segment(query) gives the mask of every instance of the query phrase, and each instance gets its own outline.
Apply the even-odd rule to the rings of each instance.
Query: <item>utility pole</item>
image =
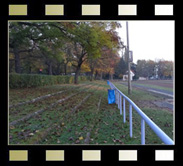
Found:
[[[128,27],[128,21],[126,21],[126,28],[127,42],[127,53],[128,59],[127,57],[128,61],[128,94],[130,95],[132,90],[131,83],[131,69],[130,71],[131,67],[131,66],[129,58],[129,40]]]
[[[155,65],[155,78],[158,79],[158,65]]]

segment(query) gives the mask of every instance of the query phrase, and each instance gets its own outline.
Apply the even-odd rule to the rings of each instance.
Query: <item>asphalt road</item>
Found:
[[[156,93],[161,95],[165,95],[165,96],[173,98],[173,92],[168,90],[161,89],[157,88],[152,88],[150,84],[148,87],[148,84],[143,85],[139,85],[132,82],[132,87],[134,87],[149,91],[150,92]],[[129,84],[127,82],[123,82],[121,83],[127,86]]]
[[[132,83],[132,87],[136,87],[141,88],[148,91],[155,93],[157,93],[161,95],[165,95],[166,96],[174,98],[173,97],[173,92],[167,90],[155,88],[145,86],[141,85],[137,85]]]

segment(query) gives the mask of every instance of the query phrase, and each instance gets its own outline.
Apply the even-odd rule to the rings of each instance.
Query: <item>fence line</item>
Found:
[[[110,87],[110,88],[115,90],[116,104],[118,104],[118,109],[120,109],[120,114],[122,114],[122,102],[123,104],[123,121],[125,124],[126,120],[126,109],[125,105],[127,100],[129,104],[129,112],[130,130],[130,137],[134,136],[133,135],[133,132],[132,111],[133,113],[132,109],[134,109],[141,117],[141,144],[144,145],[145,145],[145,123],[148,124],[148,125],[155,133],[165,144],[170,145],[174,145],[174,141],[159,128],[144,112],[129,98],[122,93],[116,86],[109,81],[107,81]],[[123,98],[123,103],[122,101]]]

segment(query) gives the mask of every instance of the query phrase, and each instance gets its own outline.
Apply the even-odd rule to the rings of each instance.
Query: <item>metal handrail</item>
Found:
[[[170,145],[174,145],[174,141],[159,128],[144,112],[129,98],[122,93],[116,86],[109,81],[107,81],[111,89],[115,89],[115,95],[117,99],[116,102],[118,105],[119,110],[120,108],[120,113],[122,116],[122,96],[123,98],[123,118],[124,124],[126,121],[126,116],[125,101],[126,99],[129,103],[129,108],[130,132],[130,137],[132,137],[132,106],[141,117],[141,144],[144,145],[145,143],[145,121],[149,126],[155,133],[165,144]]]

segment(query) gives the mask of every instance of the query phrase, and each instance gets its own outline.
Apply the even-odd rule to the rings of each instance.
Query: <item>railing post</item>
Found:
[[[129,102],[129,112],[130,126],[130,136],[132,139],[132,106]]]
[[[125,104],[125,98],[123,96],[123,120],[124,124],[126,121],[126,117]]]
[[[122,115],[122,96],[120,94],[120,115]]]
[[[120,109],[120,93],[118,91],[118,109]]]
[[[118,104],[118,94],[117,89],[116,91],[117,103],[115,104]]]
[[[143,118],[141,118],[141,144],[144,145],[145,145],[145,122]]]

